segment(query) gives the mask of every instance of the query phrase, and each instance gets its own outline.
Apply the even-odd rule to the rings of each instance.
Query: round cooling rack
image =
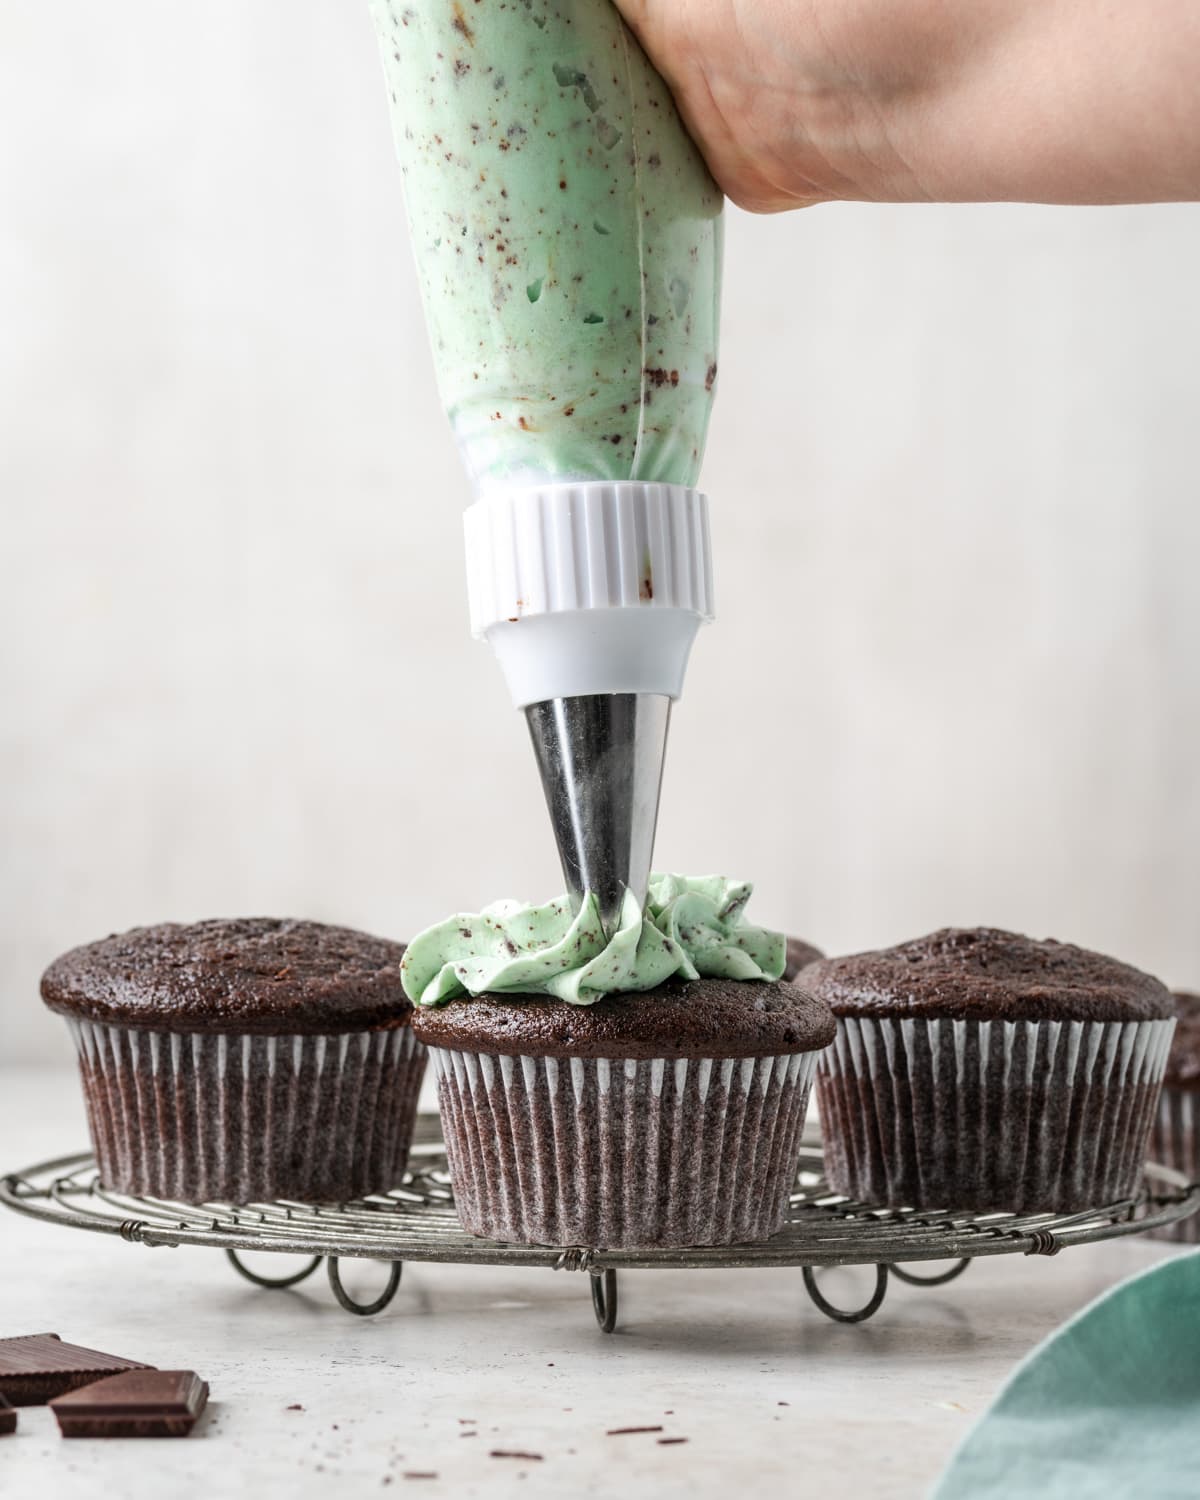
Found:
[[[344,1204],[310,1205],[285,1201],[238,1206],[216,1203],[194,1205],[114,1193],[101,1184],[90,1152],[60,1158],[0,1177],[0,1204],[51,1224],[113,1235],[147,1246],[197,1245],[223,1249],[236,1270],[258,1286],[279,1288],[296,1285],[325,1263],[333,1294],[347,1311],[367,1316],[382,1311],[396,1295],[404,1261],[540,1267],[588,1272],[596,1321],[608,1333],[617,1325],[617,1272],[622,1269],[800,1268],[809,1297],[824,1314],[840,1322],[863,1322],[882,1305],[891,1275],[914,1285],[937,1286],[958,1277],[977,1255],[1053,1255],[1069,1247],[1166,1226],[1200,1209],[1200,1185],[1161,1165],[1147,1164],[1138,1196],[1072,1214],[935,1212],[885,1209],[839,1197],[825,1182],[820,1141],[806,1138],[784,1228],[764,1243],[704,1248],[618,1251],[592,1247],[511,1245],[476,1238],[462,1230],[456,1215],[438,1117],[420,1115],[408,1170],[397,1189]],[[875,1287],[866,1305],[850,1311],[833,1306],[817,1287],[815,1269],[826,1265],[874,1265]],[[367,1305],[352,1300],[341,1283],[339,1263],[344,1258],[371,1258],[391,1264],[383,1294]],[[295,1273],[271,1278],[246,1268],[238,1253],[262,1251],[308,1256],[311,1264]],[[917,1262],[955,1260],[953,1267],[929,1275],[910,1268]]]

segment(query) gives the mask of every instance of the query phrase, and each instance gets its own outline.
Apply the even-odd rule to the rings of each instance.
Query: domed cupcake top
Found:
[[[403,993],[399,967],[405,946],[350,929],[313,922],[266,918],[246,918],[136,928],[69,951],[52,963],[41,980],[41,997],[51,1010],[97,1021],[163,1031],[273,1035],[333,1034],[392,1026],[405,1022],[413,1009]]]
[[[819,961],[803,969],[796,982],[829,1003],[836,1015],[918,1017],[931,1019],[1108,1021],[1168,1018],[1175,1013],[1171,994],[1157,979],[1121,962],[1076,946],[1049,939],[1040,941],[995,928],[945,929],[894,947]]]
[[[418,1039],[434,1047],[508,1056],[627,1059],[668,1058],[757,1058],[813,1051],[833,1041],[836,1023],[827,1005],[789,983],[703,978],[691,981],[672,979],[650,991],[611,995],[588,1006],[568,1005],[554,998],[481,996],[454,1000],[440,1007],[420,1007],[413,1022]]]
[[[1200,1091],[1200,994],[1178,991],[1173,994],[1176,1009],[1177,1023],[1164,1077],[1164,1086]]]

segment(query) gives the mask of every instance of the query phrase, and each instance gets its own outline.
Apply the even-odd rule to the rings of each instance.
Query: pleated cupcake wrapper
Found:
[[[1182,1173],[1190,1184],[1200,1180],[1200,1091],[1179,1089],[1164,1085],[1150,1137],[1149,1155],[1151,1159]],[[1157,1237],[1184,1243],[1200,1244],[1200,1213],[1194,1213],[1189,1217],[1150,1233]]]
[[[827,1177],[836,1190],[860,1201],[917,1207],[1075,1211],[1132,1196],[1137,1190],[1174,1024],[1173,1020],[1130,1022],[985,1021],[852,1018],[839,1018],[836,1040],[822,1055],[818,1072],[818,1096],[824,1133]]]
[[[606,1060],[494,1056],[433,1048],[441,1115],[458,1213],[467,1230],[490,1239],[551,1245],[623,1248],[724,1244],[765,1239],[781,1226],[797,1168],[801,1130],[815,1066],[815,1053],[753,1059]]]
[[[408,1026],[339,1035],[243,1036],[164,1033],[73,1019],[69,1022],[77,1046],[90,1128],[102,1183],[115,1191],[195,1202],[288,1198],[306,1202],[336,1201],[395,1186],[405,1167],[427,1053]]]

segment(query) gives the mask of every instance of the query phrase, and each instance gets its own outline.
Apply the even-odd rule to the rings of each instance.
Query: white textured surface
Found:
[[[38,972],[62,947],[143,921],[257,912],[336,918],[395,936],[507,893],[535,900],[562,888],[526,733],[489,651],[468,638],[460,512],[470,498],[432,383],[374,39],[364,4],[129,1],[94,7],[5,0],[0,9],[0,1008],[7,1054],[62,1057],[64,1038],[33,1000]],[[1100,946],[1182,984],[1200,982],[1200,672],[1200,500],[1196,368],[1200,334],[1200,206],[1098,210],[857,205],[729,224],[721,374],[703,487],[711,494],[719,623],[702,633],[673,722],[658,845],[662,866],[753,876],[759,917],[840,951],[979,920]]]
[[[585,1275],[555,1272],[411,1266],[391,1309],[375,1321],[343,1314],[319,1278],[287,1294],[261,1292],[240,1281],[218,1252],[152,1250],[0,1215],[0,1335],[53,1330],[74,1341],[171,1367],[195,1367],[213,1387],[208,1419],[186,1442],[62,1442],[46,1409],[23,1409],[17,1437],[0,1439],[3,1494],[89,1500],[103,1494],[134,1500],[342,1496],[381,1493],[501,1497],[624,1496],[631,1500],[725,1500],[753,1489],[785,1496],[814,1487],[829,1496],[919,1500],[952,1447],[1019,1357],[1069,1314],[1120,1278],[1172,1252],[1166,1245],[1135,1241],[1070,1250],[1051,1260],[1004,1257],[975,1264],[960,1281],[938,1290],[894,1286],[873,1322],[835,1327],[806,1302],[797,1272],[623,1273],[619,1332],[607,1340],[594,1327]],[[6,1114],[3,1171],[80,1148],[83,1114],[67,1071],[0,1072]],[[863,1272],[831,1272],[821,1287],[848,1305],[863,1298]],[[659,1447],[654,1434],[606,1436],[611,1427],[658,1425],[687,1444]],[[382,1279],[374,1266],[346,1280],[363,1297]],[[541,1461],[490,1458],[496,1449],[540,1452]],[[438,1480],[404,1480],[404,1473],[438,1473]]]

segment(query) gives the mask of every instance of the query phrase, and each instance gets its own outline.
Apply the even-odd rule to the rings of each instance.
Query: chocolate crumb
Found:
[[[287,1406],[284,1410],[293,1411],[304,1411],[305,1409],[300,1403],[294,1403]]]
[[[491,1450],[489,1456],[493,1458],[505,1458],[522,1460],[543,1461],[544,1456],[538,1453],[514,1450]]]
[[[633,1426],[607,1430],[606,1435],[622,1435],[652,1433],[662,1433],[664,1427],[660,1424],[647,1426]]]
[[[406,1471],[401,1475],[404,1479],[427,1480],[436,1480],[439,1476],[436,1471]]]
[[[460,34],[470,45],[474,44],[475,38],[474,33],[466,21],[461,4],[455,0],[452,6],[453,16],[451,23],[452,28]]]
[[[689,1439],[685,1437],[664,1437],[656,1440],[658,1445],[675,1445],[687,1443]]]

